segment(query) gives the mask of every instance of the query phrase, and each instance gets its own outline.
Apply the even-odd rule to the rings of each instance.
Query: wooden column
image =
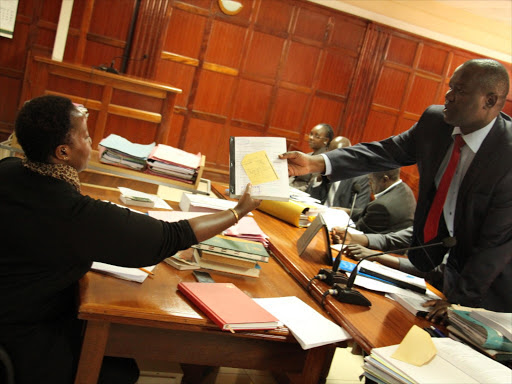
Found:
[[[359,62],[354,76],[355,82],[348,99],[347,110],[344,123],[343,124],[342,135],[349,138],[354,144],[361,141],[376,85],[381,71],[382,63],[386,53],[390,36],[389,32],[384,32],[380,27],[370,22],[367,30]]]

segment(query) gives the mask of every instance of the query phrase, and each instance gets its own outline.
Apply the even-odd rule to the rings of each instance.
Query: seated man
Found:
[[[371,202],[363,209],[355,209],[352,213],[352,218],[355,223],[357,229],[366,233],[387,233],[397,231],[412,226],[416,205],[416,201],[412,191],[400,178],[400,168],[397,169],[373,173],[368,176],[371,189],[375,196],[375,200]],[[350,214],[350,209],[343,208],[346,212]]]
[[[365,175],[348,179],[331,182],[326,176],[319,176],[315,179],[312,179],[306,191],[313,197],[321,201],[321,203],[329,207],[341,207],[350,208],[354,197],[354,186],[359,184],[359,192],[356,199],[354,207],[363,209],[370,201],[370,190],[368,177]],[[351,142],[348,138],[341,136],[336,136],[329,145],[328,152],[338,148],[343,148],[351,146]]]
[[[329,145],[334,136],[333,128],[328,124],[324,123],[320,123],[313,128],[309,134],[309,146],[314,151],[309,153],[312,155],[317,155],[326,152]],[[290,186],[298,189],[302,191],[306,190],[312,178],[316,178],[319,174],[309,174],[293,177],[290,178]]]

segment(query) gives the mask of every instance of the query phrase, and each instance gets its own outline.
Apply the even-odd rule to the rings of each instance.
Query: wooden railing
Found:
[[[29,99],[46,94],[51,94],[69,97],[73,102],[80,103],[90,110],[89,126],[94,149],[99,142],[110,133],[115,132],[131,141],[139,142],[140,138],[149,139],[159,143],[166,144],[171,133],[171,122],[176,96],[181,93],[181,89],[128,76],[105,72],[98,69],[69,63],[54,61],[45,57],[29,56],[25,74],[21,100],[21,105]]]

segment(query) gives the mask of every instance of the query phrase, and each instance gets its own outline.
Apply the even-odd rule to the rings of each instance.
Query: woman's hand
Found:
[[[252,198],[251,194],[252,188],[252,184],[248,183],[243,194],[239,200],[237,206],[236,204],[235,209],[239,216],[241,218],[259,206],[262,200]]]

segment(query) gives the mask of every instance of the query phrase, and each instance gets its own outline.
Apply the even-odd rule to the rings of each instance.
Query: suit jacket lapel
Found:
[[[478,180],[479,176],[482,172],[488,172],[494,161],[498,161],[496,158],[500,152],[495,149],[502,144],[505,121],[499,116],[494,125],[480,147],[468,169],[463,179],[458,192],[455,215],[455,224],[460,216],[457,212],[461,212],[462,204],[467,194],[471,189],[472,185]]]

